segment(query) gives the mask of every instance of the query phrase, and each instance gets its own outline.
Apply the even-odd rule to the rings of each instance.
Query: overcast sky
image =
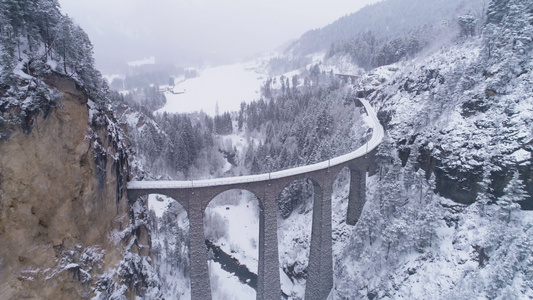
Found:
[[[94,45],[97,64],[99,68],[108,68],[112,61],[136,60],[154,55],[157,61],[167,61],[186,66],[194,62],[214,63],[216,58],[246,58],[256,54],[271,51],[288,41],[299,37],[306,31],[324,26],[377,0],[264,0],[260,1],[246,0],[59,0],[62,10],[75,20],[89,35]]]

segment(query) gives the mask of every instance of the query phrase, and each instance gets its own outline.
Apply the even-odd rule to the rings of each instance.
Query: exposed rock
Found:
[[[79,91],[74,83],[65,78],[52,78],[48,83],[58,88],[63,95],[59,107],[51,110],[45,119],[43,113],[32,118],[31,126],[23,131],[14,129],[7,140],[0,140],[0,246],[0,299],[38,298],[43,299],[79,299],[94,296],[95,279],[110,268],[115,268],[121,259],[124,246],[117,245],[109,239],[112,230],[120,230],[129,225],[129,206],[125,199],[117,199],[117,187],[124,178],[118,178],[115,163],[103,164],[105,177],[103,182],[99,182],[97,168],[95,164],[95,154],[91,142],[92,133],[88,121],[89,111],[85,94]],[[105,128],[97,132],[101,145],[107,150],[104,159],[114,161],[114,146],[107,137],[108,133]]]

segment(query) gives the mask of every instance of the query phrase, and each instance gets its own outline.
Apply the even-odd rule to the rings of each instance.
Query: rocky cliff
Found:
[[[129,171],[126,135],[117,122],[112,109],[112,96],[107,85],[94,65],[92,46],[86,33],[68,17],[62,14],[57,1],[49,0],[30,1],[4,1],[0,7],[0,113],[0,299],[132,299],[138,296],[154,299],[159,299],[157,275],[151,272],[149,238],[146,229],[147,223],[143,199],[128,203],[124,194]]]
[[[72,80],[58,76],[51,76],[46,81],[52,88],[56,88],[62,95],[56,108],[47,114],[41,113],[32,118],[25,133],[17,127],[9,127],[10,137],[0,141],[0,246],[0,299],[34,298],[53,299],[74,299],[89,298],[101,293],[100,289],[113,290],[112,284],[101,281],[105,272],[117,273],[115,277],[107,275],[106,280],[120,282],[120,265],[124,263],[124,257],[132,248],[128,246],[132,239],[130,221],[130,206],[122,193],[127,175],[127,163],[124,151],[113,136],[114,124],[101,124],[96,127],[90,118],[97,119],[86,94],[80,90]]]

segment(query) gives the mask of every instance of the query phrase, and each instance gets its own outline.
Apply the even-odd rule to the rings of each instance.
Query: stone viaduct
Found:
[[[310,180],[314,187],[313,216],[310,251],[305,299],[325,300],[333,287],[333,276],[331,202],[333,184],[342,168],[349,168],[351,175],[348,209],[346,223],[352,225],[357,222],[365,202],[366,172],[374,173],[373,160],[377,146],[383,138],[383,130],[372,108],[365,99],[360,99],[366,110],[373,130],[371,139],[363,146],[351,153],[317,164],[266,174],[239,177],[212,179],[196,181],[184,181],[128,182],[128,198],[132,201],[149,194],[161,194],[171,197],[180,203],[188,213],[190,228],[190,260],[191,292],[192,300],[212,299],[208,269],[204,229],[204,212],[210,201],[223,192],[234,189],[246,190],[254,194],[258,199],[260,208],[258,274],[257,299],[279,300],[281,296],[277,230],[278,207],[277,200],[282,191],[292,182],[304,179]]]

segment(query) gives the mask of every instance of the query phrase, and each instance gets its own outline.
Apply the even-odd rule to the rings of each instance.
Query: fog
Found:
[[[97,67],[108,73],[125,67],[125,62],[155,56],[158,63],[170,63],[180,66],[203,64],[219,64],[252,57],[258,54],[275,50],[309,30],[322,27],[345,15],[352,13],[363,7],[379,0],[273,0],[261,1],[227,0],[221,1],[207,0],[59,0],[62,10],[75,20],[89,35],[93,43]]]

